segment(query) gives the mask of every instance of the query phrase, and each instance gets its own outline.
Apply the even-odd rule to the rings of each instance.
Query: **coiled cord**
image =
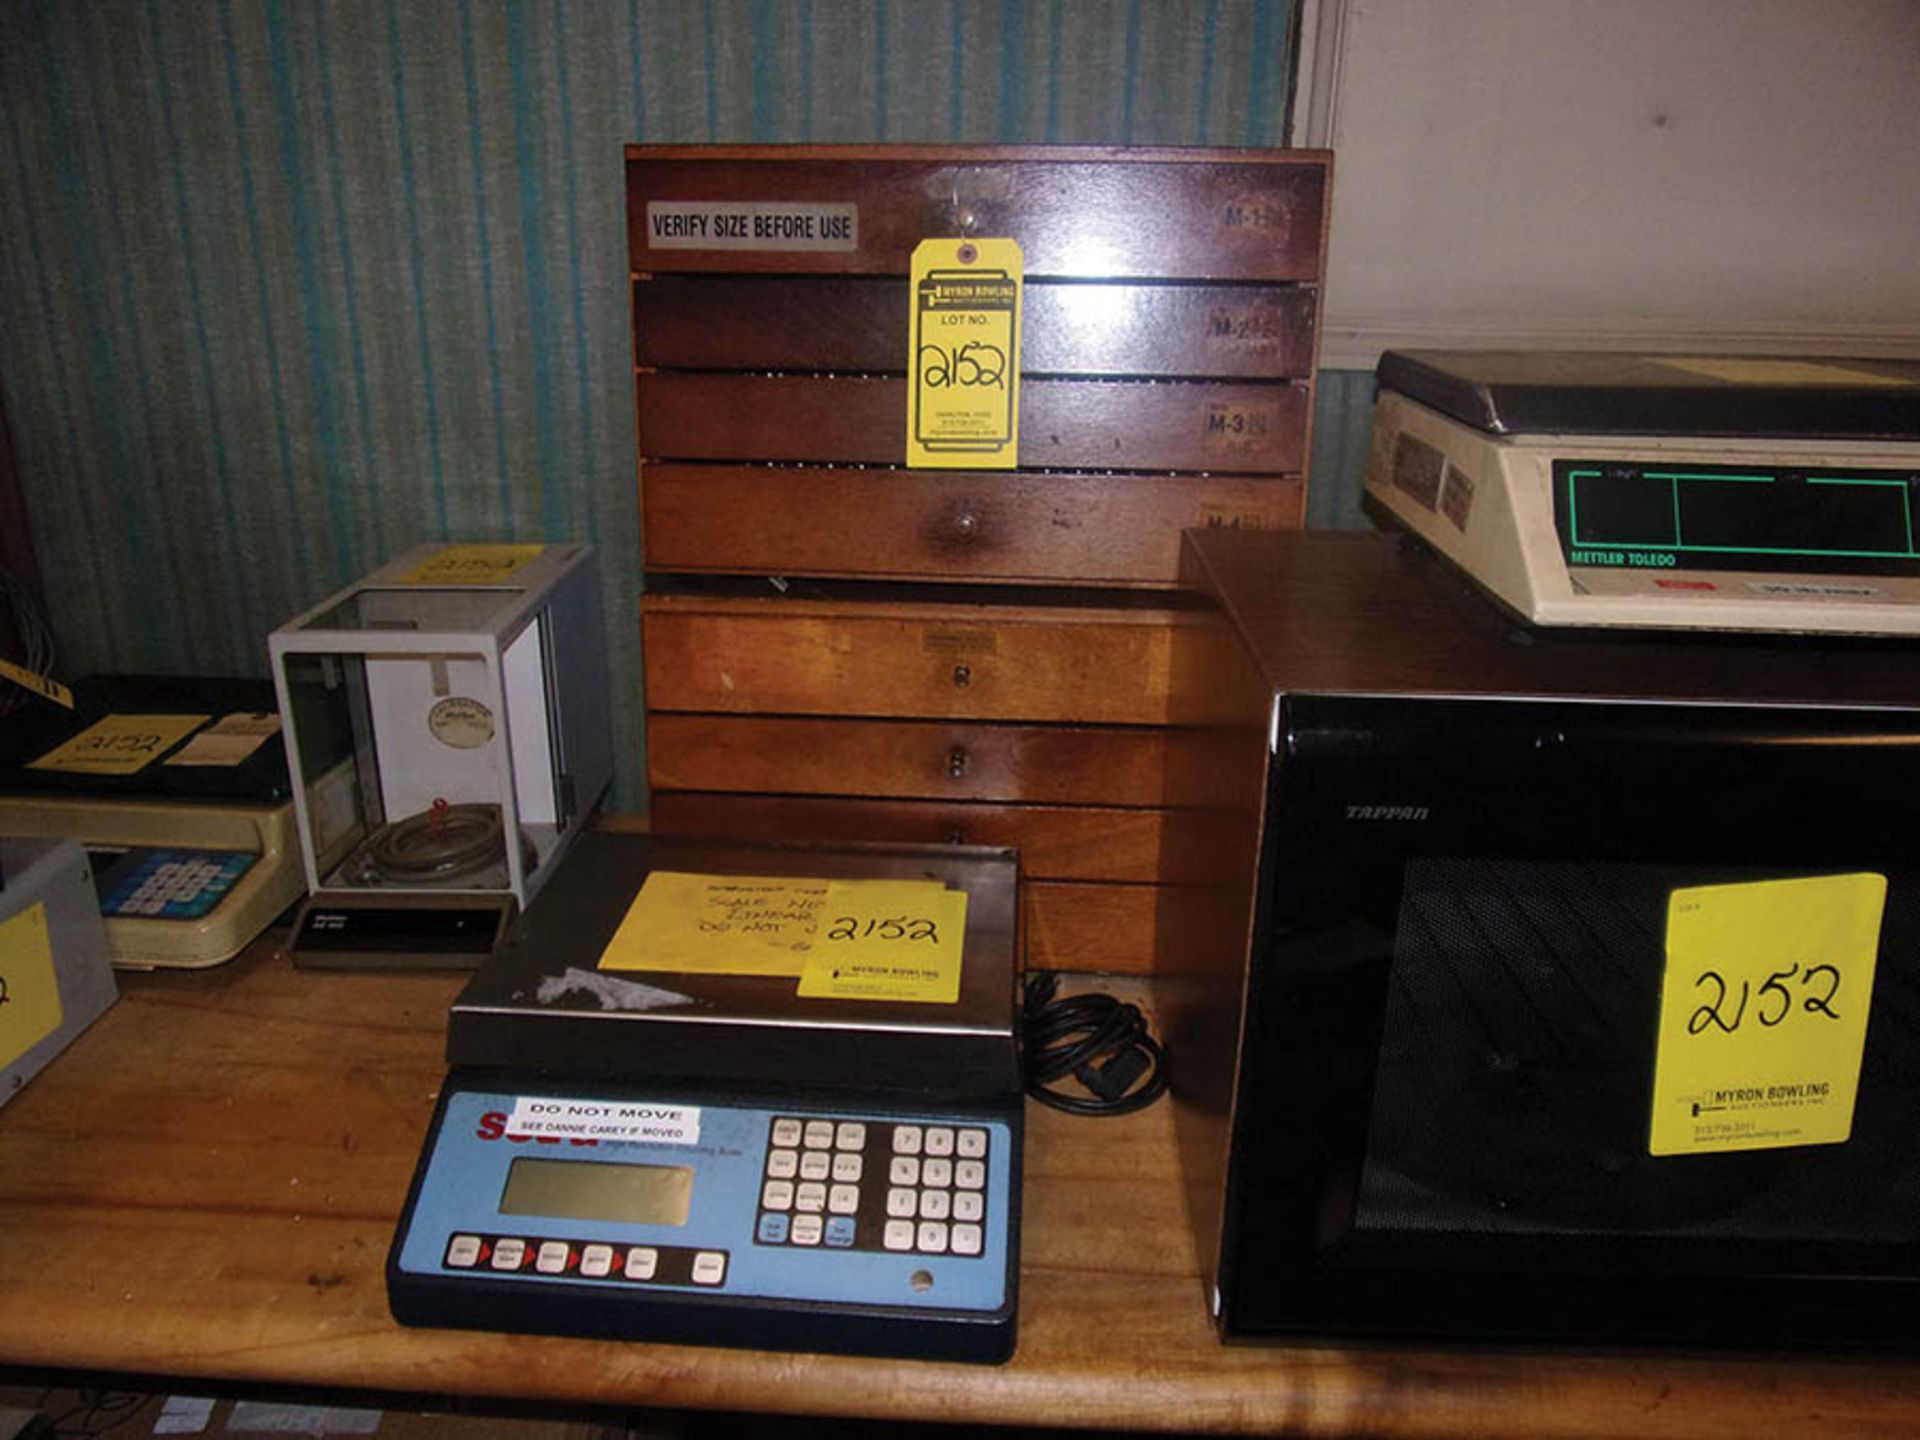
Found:
[[[1026,979],[1023,1002],[1025,1027],[1024,1054],[1027,1094],[1054,1108],[1080,1115],[1119,1115],[1142,1109],[1159,1098],[1168,1088],[1168,1059],[1137,1006],[1105,994],[1084,994],[1057,1000],[1058,975],[1038,971]],[[1057,1088],[1057,1083],[1070,1077],[1085,1089],[1085,1095]]]

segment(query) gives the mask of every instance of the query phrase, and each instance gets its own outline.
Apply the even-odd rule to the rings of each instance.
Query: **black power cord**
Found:
[[[1118,1115],[1141,1109],[1158,1099],[1168,1088],[1168,1059],[1162,1046],[1153,1038],[1139,1007],[1106,994],[1086,994],[1057,999],[1059,976],[1038,971],[1027,978],[1024,989],[1024,1055],[1027,1094],[1054,1108],[1080,1115]],[[1056,1088],[1056,1083],[1070,1077],[1084,1087],[1086,1095]]]

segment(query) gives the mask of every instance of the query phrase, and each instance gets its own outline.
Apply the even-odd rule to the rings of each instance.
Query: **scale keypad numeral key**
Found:
[[[982,1126],[837,1119],[796,1115],[773,1118],[762,1171],[756,1244],[972,1257],[984,1253],[986,1232],[985,1193],[993,1162],[990,1132]]]

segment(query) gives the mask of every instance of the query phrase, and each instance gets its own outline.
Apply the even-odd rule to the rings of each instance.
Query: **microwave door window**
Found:
[[[1422,856],[1406,862],[1352,1231],[1342,1247],[1351,1261],[1367,1255],[1367,1237],[1456,1236],[1477,1250],[1494,1238],[1589,1236],[1713,1242],[1911,1242],[1920,1205],[1920,1152],[1903,1099],[1920,1069],[1915,957],[1920,949],[1920,881],[1893,876],[1882,929],[1882,954],[1898,958],[1878,966],[1852,1134],[1845,1143],[1705,1154],[1653,1155],[1648,1141],[1661,1000],[1668,896],[1676,887],[1774,877],[1758,870],[1735,875],[1688,865],[1585,864]]]

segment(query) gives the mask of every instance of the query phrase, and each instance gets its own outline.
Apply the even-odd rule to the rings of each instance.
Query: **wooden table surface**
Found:
[[[1177,1181],[1168,1106],[1113,1121],[1076,1119],[1031,1106],[1027,1139],[1021,1344],[1010,1365],[985,1367],[402,1329],[387,1315],[383,1261],[441,1078],[445,1014],[457,977],[300,972],[266,943],[213,972],[123,976],[121,1001],[0,1112],[0,1365],[551,1402],[1067,1426],[1316,1435],[1501,1436],[1910,1436],[1920,1432],[1920,1363],[1842,1358],[1722,1358],[1220,1345],[1210,1331]]]

